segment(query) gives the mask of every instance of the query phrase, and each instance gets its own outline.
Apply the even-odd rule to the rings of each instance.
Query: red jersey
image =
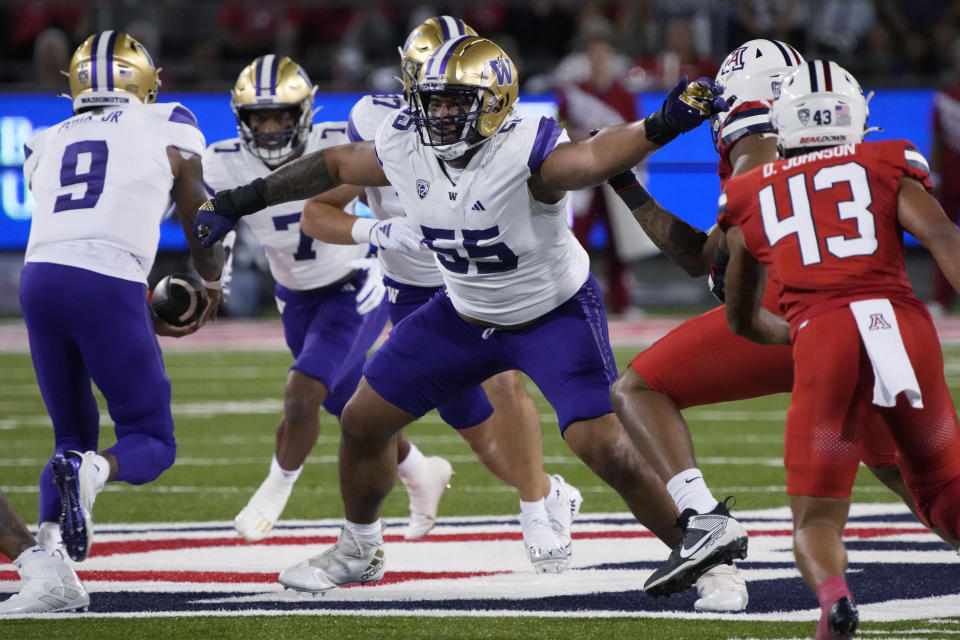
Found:
[[[769,163],[728,181],[725,194],[721,196],[718,222],[724,231],[735,225],[742,229],[748,251],[767,267],[770,278],[780,283],[780,306],[794,331],[806,320],[822,312],[862,299],[887,298],[923,307],[914,295],[904,269],[903,230],[897,219],[897,197],[902,176],[919,180],[930,190],[927,161],[908,140],[848,144]]]
[[[732,173],[732,165],[730,161],[730,155],[735,144],[743,137],[754,134],[773,133],[774,131],[769,115],[771,105],[767,100],[738,102],[726,117],[718,132],[719,161],[718,170],[722,191],[726,188],[726,184]]]

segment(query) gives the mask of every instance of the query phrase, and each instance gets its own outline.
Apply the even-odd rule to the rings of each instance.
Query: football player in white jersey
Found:
[[[519,371],[509,371],[496,375],[484,383],[440,404],[437,411],[467,442],[483,464],[497,477],[518,490],[521,510],[520,517],[526,553],[537,571],[560,571],[568,565],[572,554],[571,524],[582,503],[581,493],[557,474],[547,475],[543,470],[541,433],[538,413]],[[461,20],[450,16],[437,16],[427,19],[412,31],[401,50],[402,93],[378,93],[362,97],[350,111],[348,134],[351,141],[373,140],[380,123],[405,103],[411,84],[423,63],[447,38],[477,34]],[[432,251],[420,242],[418,234],[416,248],[402,251],[386,250],[379,251],[391,321],[395,325],[429,300],[442,286],[443,280]],[[358,193],[358,187],[341,187],[306,202],[301,227],[308,234],[321,240],[343,244],[366,244],[369,233],[364,230],[374,222],[347,214],[340,205]],[[375,220],[387,220],[405,215],[393,187],[369,187],[362,192]]]
[[[155,333],[180,336],[192,332],[213,316],[219,303],[223,253],[220,244],[205,250],[186,232],[193,264],[203,280],[211,303],[199,320],[183,328],[170,327],[151,314],[147,299],[147,277],[156,254],[160,223],[173,200],[185,231],[192,227],[195,204],[204,198],[200,158],[206,143],[192,113],[179,103],[154,103],[159,85],[157,68],[141,44],[125,33],[106,31],[90,36],[74,53],[68,72],[75,116],[36,134],[25,146],[24,177],[36,200],[19,294],[38,382],[53,425],[56,452],[40,476],[40,544],[58,553],[60,543],[76,562],[87,557],[93,534],[92,509],[95,497],[108,480],[142,484],[153,480],[174,462],[176,447],[170,403],[171,388]],[[117,444],[97,454],[100,417],[90,380],[102,391],[115,427]]]
[[[388,311],[381,303],[384,291],[376,258],[367,259],[368,246],[344,246],[318,242],[303,233],[299,226],[303,201],[273,206],[245,220],[264,250],[275,282],[275,293],[288,345],[295,359],[285,384],[284,411],[277,426],[275,451],[268,476],[233,521],[236,531],[251,542],[265,538],[279,519],[304,464],[319,435],[319,407],[338,417],[359,381],[366,354],[384,327]],[[211,194],[269,174],[271,170],[308,153],[348,142],[346,122],[313,123],[315,87],[303,69],[290,58],[271,54],[258,57],[241,71],[231,95],[231,105],[237,122],[239,137],[210,144],[203,158],[205,184]],[[432,528],[441,496],[452,475],[451,465],[444,458],[424,456],[415,445],[400,437],[397,456],[403,480],[411,498],[410,537],[422,537]]]
[[[90,602],[88,594],[74,571],[62,556],[51,554],[37,543],[7,500],[4,494],[0,491],[0,551],[13,561],[23,583],[22,590],[0,603],[0,615],[86,610]]]
[[[395,459],[391,451],[393,434],[440,402],[502,371],[518,369],[527,373],[557,411],[559,426],[568,445],[600,477],[618,492],[638,519],[672,548],[680,542],[676,507],[662,483],[632,443],[613,413],[608,391],[617,374],[598,285],[588,270],[588,256],[568,229],[564,213],[567,190],[590,186],[635,165],[678,134],[694,128],[723,104],[712,81],[681,82],[672,89],[660,110],[644,120],[610,128],[588,140],[572,143],[554,118],[528,118],[514,111],[518,79],[515,66],[501,48],[487,39],[466,36],[445,41],[421,68],[408,108],[383,121],[373,142],[359,142],[306,156],[258,181],[218,194],[201,208],[193,231],[207,243],[223,237],[240,217],[279,202],[316,195],[342,184],[395,187],[408,220],[415,223],[436,255],[446,288],[399,324],[364,368],[364,378],[342,414],[341,469],[341,490],[347,520],[334,548],[281,572],[280,583],[295,589],[320,593],[343,584],[380,580],[385,571],[380,507],[393,482]],[[713,538],[690,553],[698,559],[694,572],[746,553],[736,538]]]

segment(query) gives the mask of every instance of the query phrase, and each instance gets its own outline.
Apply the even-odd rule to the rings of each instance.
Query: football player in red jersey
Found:
[[[697,466],[689,430],[680,410],[688,407],[789,392],[793,384],[793,357],[788,345],[759,345],[730,333],[722,306],[687,321],[639,354],[614,384],[612,397],[618,416],[663,479],[682,513],[704,514],[717,504]],[[729,179],[777,158],[776,141],[768,112],[783,75],[803,63],[803,59],[791,45],[773,40],[751,40],[730,52],[715,79],[724,89],[724,97],[732,104],[730,111],[714,115],[713,128],[720,157],[718,171],[723,189]],[[627,172],[609,180],[653,242],[691,276],[711,274],[712,291],[722,300],[724,251],[716,251],[721,233],[704,234],[665,210],[643,190],[632,174]],[[734,568],[720,566],[696,585],[701,597],[695,605],[697,609],[740,610],[747,605],[747,590]],[[862,460],[879,479],[912,507],[913,500],[897,467],[892,440],[877,438],[863,445]],[[776,286],[769,286],[763,306],[777,312]],[[644,587],[649,590],[660,576],[655,573]],[[947,540],[955,549],[958,542]]]
[[[792,360],[788,347],[759,346],[732,334],[726,324],[722,306],[687,321],[640,353],[629,365],[613,386],[612,397],[616,412],[638,446],[650,453],[650,461],[676,501],[686,527],[717,508],[718,502],[711,493],[696,462],[688,426],[680,409],[789,391],[792,380]],[[721,188],[731,175],[742,173],[777,156],[767,112],[781,74],[802,63],[802,57],[788,44],[770,40],[751,40],[730,52],[716,77],[732,109],[715,115],[712,124],[719,141]],[[708,274],[721,233],[711,232],[708,236],[659,206],[643,189],[630,171],[609,180],[653,242],[692,277]],[[695,604],[696,609],[738,611],[747,607],[748,595],[745,583],[734,567],[721,565],[696,584],[700,597]],[[644,588],[650,592],[670,576],[669,562],[649,578]],[[722,293],[722,280],[718,277],[715,292]]]
[[[863,442],[887,436],[872,417],[882,416],[897,446],[901,470],[921,518],[956,539],[960,534],[960,427],[944,376],[938,336],[924,305],[915,297],[905,272],[902,232],[906,229],[928,248],[952,285],[960,290],[960,231],[928,192],[931,186],[927,161],[908,140],[862,142],[868,110],[859,83],[835,62],[811,61],[785,76],[771,114],[782,159],[730,180],[720,202],[719,226],[725,231],[730,260],[726,275],[726,316],[733,332],[768,345],[792,342],[795,367],[793,394],[786,424],[785,462],[794,529],[795,559],[806,583],[816,592],[822,611],[815,638],[852,638],[859,618],[844,577],[847,561],[842,536]],[[762,308],[764,266],[779,285],[779,300],[785,319]]]

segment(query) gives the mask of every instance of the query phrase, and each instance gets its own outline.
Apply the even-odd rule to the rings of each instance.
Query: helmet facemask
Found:
[[[305,146],[312,121],[313,110],[305,110],[302,105],[267,104],[269,105],[240,106],[236,108],[239,135],[250,152],[270,167],[277,167],[302,151]],[[257,131],[251,124],[251,117],[256,112],[273,111],[288,115],[292,125],[277,131]]]
[[[432,147],[434,151],[442,160],[452,160],[461,157],[471,149],[481,144],[490,138],[479,134],[478,126],[484,116],[495,112],[498,100],[486,87],[458,86],[446,86],[441,90],[428,90],[421,85],[414,85],[411,111],[415,114],[414,120],[422,145]],[[439,100],[446,108],[436,106]]]

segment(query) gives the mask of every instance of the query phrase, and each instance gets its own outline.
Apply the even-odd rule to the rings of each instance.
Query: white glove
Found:
[[[355,222],[352,231],[353,238],[359,244],[368,242],[386,250],[415,251],[420,248],[423,237],[415,227],[406,217],[398,216],[376,221],[370,219],[360,218]]]
[[[364,315],[378,308],[386,292],[383,282],[382,271],[377,256],[355,259],[346,262],[347,266],[357,269],[364,269],[367,273],[366,281],[355,297],[357,313]]]

